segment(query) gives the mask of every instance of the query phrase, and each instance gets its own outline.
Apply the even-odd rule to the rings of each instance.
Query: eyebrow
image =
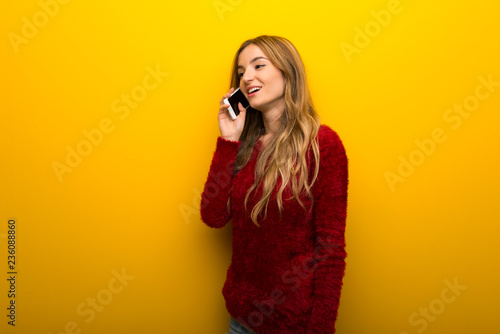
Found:
[[[262,56],[259,56],[254,58],[250,61],[250,65],[251,64],[256,61],[260,59],[263,59],[268,60],[268,59]],[[244,68],[241,64],[240,66],[239,64],[238,69],[243,68]]]

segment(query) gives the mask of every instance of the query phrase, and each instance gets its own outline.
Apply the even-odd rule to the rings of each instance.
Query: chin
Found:
[[[251,102],[249,101],[251,107],[254,109],[261,111],[261,108],[265,107],[265,103],[260,103],[257,101],[251,101]]]
[[[259,110],[260,105],[257,103],[253,103],[251,102],[249,103],[251,108],[257,110]]]

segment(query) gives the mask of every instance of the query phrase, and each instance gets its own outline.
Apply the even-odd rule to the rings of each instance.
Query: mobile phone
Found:
[[[246,110],[250,105],[248,101],[243,93],[240,89],[241,88],[237,88],[231,95],[229,98],[224,99],[224,104],[229,104],[228,111],[230,115],[233,120],[236,119],[240,112],[238,107],[238,103],[241,102],[242,105]]]

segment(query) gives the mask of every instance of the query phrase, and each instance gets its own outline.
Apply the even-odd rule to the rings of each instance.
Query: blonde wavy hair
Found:
[[[248,45],[255,44],[261,49],[274,66],[281,70],[284,78],[284,95],[285,105],[283,114],[279,121],[279,127],[277,132],[260,152],[256,162],[255,173],[255,182],[247,191],[244,203],[246,212],[248,196],[262,183],[262,197],[256,204],[251,213],[251,218],[255,225],[260,226],[257,218],[264,208],[266,219],[267,213],[267,208],[279,176],[282,182],[276,197],[281,220],[283,208],[283,191],[291,183],[293,196],[306,211],[305,206],[299,198],[302,192],[306,192],[313,202],[311,188],[317,178],[319,162],[319,146],[316,139],[320,125],[320,119],[313,105],[309,90],[304,66],[301,57],[292,43],[284,37],[263,35],[243,42],[234,57],[231,76],[231,87],[236,88],[240,86],[240,78],[238,74],[238,60],[241,53]],[[240,137],[241,144],[234,167],[235,172],[241,170],[248,162],[259,136],[265,134],[262,112],[249,107],[247,110],[244,128]],[[307,167],[306,152],[312,148],[316,164],[314,174],[310,185],[308,181],[310,172]],[[228,200],[228,209],[231,204]]]

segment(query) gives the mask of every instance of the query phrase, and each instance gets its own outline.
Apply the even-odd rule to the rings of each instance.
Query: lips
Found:
[[[254,95],[263,87],[257,86],[252,86],[248,88],[247,91],[249,97]]]

